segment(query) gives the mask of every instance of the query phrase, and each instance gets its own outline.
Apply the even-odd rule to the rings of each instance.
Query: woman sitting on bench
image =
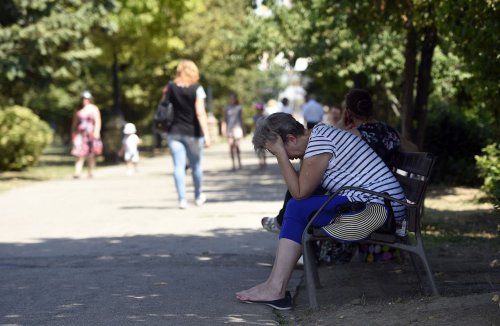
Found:
[[[253,144],[256,151],[268,150],[275,156],[288,189],[293,197],[287,204],[274,264],[270,275],[266,281],[251,288],[237,293],[236,298],[243,302],[265,304],[277,309],[286,310],[292,308],[292,300],[286,288],[292,272],[301,254],[301,239],[310,215],[321,207],[329,199],[327,195],[311,196],[319,185],[332,193],[343,186],[354,186],[378,192],[384,192],[397,199],[404,200],[404,193],[393,174],[379,156],[362,140],[350,132],[320,123],[311,130],[307,130],[289,114],[275,113],[266,118],[256,129],[253,139]],[[387,214],[383,198],[356,191],[345,191],[333,199],[315,221],[315,226],[328,226],[328,233],[339,241],[360,241],[384,224]],[[376,214],[367,214],[352,223],[337,223],[333,219],[335,210],[353,202],[368,203],[364,207],[375,208]],[[392,209],[396,218],[404,218],[405,208],[394,202]],[[291,162],[295,159],[301,159],[300,170],[296,172]]]

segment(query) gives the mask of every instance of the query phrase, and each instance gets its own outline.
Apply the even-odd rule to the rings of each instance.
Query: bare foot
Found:
[[[278,290],[274,290],[269,287],[266,283],[262,283],[249,289],[241,291],[236,293],[236,298],[241,301],[245,301],[249,300],[256,301],[264,301],[277,300],[285,297],[285,292],[282,293]]]

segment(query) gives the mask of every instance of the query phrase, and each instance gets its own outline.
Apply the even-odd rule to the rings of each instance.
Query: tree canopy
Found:
[[[201,82],[211,96],[210,109],[219,118],[229,90],[237,91],[244,106],[250,107],[254,102],[277,96],[285,87],[283,76],[293,74],[300,75],[308,92],[313,92],[324,104],[340,106],[347,90],[352,87],[364,87],[372,93],[377,109],[377,116],[399,127],[403,134],[419,144],[421,148],[431,147],[439,118],[454,122],[456,117],[478,128],[482,140],[478,146],[500,136],[499,82],[500,68],[499,4],[497,0],[412,0],[396,1],[374,0],[348,1],[309,0],[281,1],[165,0],[5,0],[0,3],[0,107],[19,105],[29,107],[52,125],[60,135],[67,134],[67,125],[82,89],[91,89],[105,119],[118,112],[145,132],[149,130],[153,111],[165,82],[173,77],[176,64],[182,58],[192,59],[200,66]],[[298,58],[305,58],[310,64],[305,72],[294,71],[293,66]],[[253,110],[246,110],[248,118]]]

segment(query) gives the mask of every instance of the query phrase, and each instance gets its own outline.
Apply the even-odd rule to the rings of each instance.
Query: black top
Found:
[[[398,133],[391,127],[385,123],[376,121],[378,122],[365,123],[357,127],[361,135],[361,137],[382,159],[385,163],[389,165],[393,159],[395,155],[399,152],[401,143]]]
[[[169,132],[171,134],[177,134],[196,137],[203,137],[203,135],[198,119],[197,119],[195,106],[197,89],[200,85],[196,84],[188,87],[181,87],[170,81],[168,89],[168,96],[174,108],[174,121]]]

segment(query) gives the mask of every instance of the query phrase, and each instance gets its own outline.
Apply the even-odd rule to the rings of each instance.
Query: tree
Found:
[[[201,82],[213,95],[214,101],[210,104],[210,108],[215,115],[222,117],[222,109],[226,103],[228,91],[234,91],[238,93],[240,102],[248,107],[253,101],[261,100],[261,90],[267,81],[262,79],[264,73],[255,68],[259,61],[257,57],[243,55],[240,35],[249,33],[251,27],[249,18],[250,10],[244,1],[232,2],[222,0],[195,1],[192,10],[187,14],[180,30],[179,37],[185,45],[174,53],[179,58],[188,58],[196,62],[200,69],[201,77]],[[254,112],[246,110],[244,112],[247,118]]]
[[[103,70],[105,76],[101,76],[99,83],[108,83],[104,86],[113,96],[108,98],[107,105],[112,107],[115,113],[124,111],[127,117],[134,120],[144,118],[144,114],[138,113],[147,109],[151,110],[159,96],[161,83],[166,79],[165,74],[171,67],[172,56],[169,54],[176,48],[182,46],[182,41],[177,38],[177,31],[184,14],[188,9],[189,1],[182,2],[173,0],[119,0],[120,10],[109,16],[112,28],[104,30],[94,36],[95,43],[103,50],[103,55],[96,59],[95,65]]]
[[[112,0],[96,0],[92,1],[76,0],[64,0],[60,1],[42,0],[25,1],[13,0],[5,0],[0,5],[1,14],[0,19],[0,85],[1,101],[13,104],[21,104],[26,101],[24,95],[28,89],[42,89],[48,87],[55,79],[66,80],[78,77],[87,61],[101,54],[101,50],[94,45],[89,37],[92,29],[106,24],[103,18],[109,12],[115,9],[116,3]]]

